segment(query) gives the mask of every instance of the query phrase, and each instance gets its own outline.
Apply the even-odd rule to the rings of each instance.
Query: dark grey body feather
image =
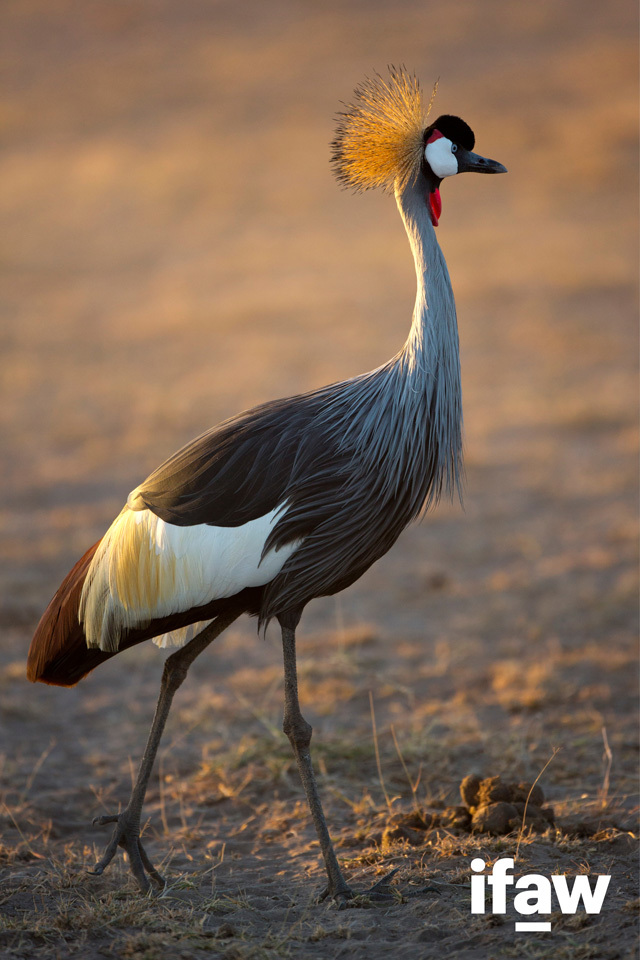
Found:
[[[293,541],[303,541],[276,577],[263,588],[259,613],[262,623],[287,610],[301,608],[313,597],[335,593],[354,582],[392,546],[405,526],[444,492],[459,491],[462,467],[460,371],[456,311],[447,268],[426,209],[427,183],[421,173],[397,198],[414,254],[418,283],[413,325],[401,353],[375,371],[301,395],[269,403],[233,418],[191,442],[150,475],[129,498],[132,509],[148,508],[165,521],[179,525],[238,526],[287,504],[265,547],[265,551]]]

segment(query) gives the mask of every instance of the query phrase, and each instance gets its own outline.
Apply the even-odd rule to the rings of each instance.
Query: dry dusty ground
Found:
[[[0,33],[6,76],[1,114],[2,374],[2,524],[0,689],[0,956],[22,958],[335,958],[627,958],[634,953],[636,897],[636,171],[635,5],[624,0],[348,3],[104,2],[5,0]],[[154,465],[203,428],[252,403],[354,374],[386,360],[403,341],[413,301],[413,267],[391,199],[340,193],[327,164],[333,112],[365,72],[404,60],[429,86],[440,75],[439,112],[460,112],[476,129],[479,150],[506,163],[510,176],[445,183],[440,237],[456,288],[461,328],[468,475],[465,508],[444,504],[345,595],[310,605],[300,631],[302,693],[329,818],[344,868],[359,890],[397,865],[397,902],[342,911],[313,900],[323,881],[318,850],[281,725],[282,680],[277,634],[258,640],[252,623],[239,624],[201,659],[176,701],[147,805],[149,849],[171,880],[165,899],[140,899],[121,859],[100,879],[85,874],[106,839],[90,818],[123,804],[155,701],[162,655],[151,645],[117,657],[72,691],[27,685],[23,666],[32,628],[65,571],[106,527],[127,493]],[[517,834],[492,838],[441,827],[404,840],[384,832],[392,814],[413,809],[435,811],[456,800],[460,777],[470,772],[533,779],[559,748],[540,781],[556,813],[556,828],[522,837],[518,872],[609,873],[614,877],[600,916],[555,917],[552,934],[515,936],[512,923],[469,916],[469,862],[513,854]],[[374,700],[382,776],[376,770],[369,692]]]

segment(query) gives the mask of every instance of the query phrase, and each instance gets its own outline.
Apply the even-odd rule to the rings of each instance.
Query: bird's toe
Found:
[[[357,895],[346,883],[335,889],[331,889],[331,885],[327,885],[318,898],[318,903],[324,902],[325,900],[329,899],[336,903],[339,909],[344,909],[349,902]]]
[[[141,842],[139,834],[139,827],[133,825],[127,815],[127,810],[117,815],[103,815],[94,819],[92,824],[102,826],[112,823],[116,826],[102,857],[88,873],[95,876],[102,875],[113,859],[119,846],[125,851],[128,857],[130,869],[141,892],[147,894],[150,889],[149,877],[158,888],[165,889],[166,881],[152,864]]]
[[[371,900],[377,902],[391,902],[397,899],[391,886],[391,882],[400,868],[396,868],[385,875],[368,890],[365,895]]]

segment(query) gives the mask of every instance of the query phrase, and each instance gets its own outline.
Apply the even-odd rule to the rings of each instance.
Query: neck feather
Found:
[[[340,446],[354,451],[367,467],[367,475],[382,499],[391,503],[398,518],[398,531],[422,510],[437,502],[442,493],[461,495],[462,473],[462,419],[459,350],[455,305],[447,268],[426,209],[426,183],[419,178],[417,183],[398,193],[396,198],[409,238],[417,272],[417,293],[412,325],[405,345],[393,359],[376,370],[328,388],[332,396],[337,392],[341,399],[327,407],[327,420],[331,420],[332,434],[341,437]]]
[[[437,499],[443,487],[450,494],[461,491],[462,473],[462,410],[458,331],[455,303],[447,266],[428,213],[426,199],[428,184],[420,177],[398,194],[396,198],[413,254],[417,279],[417,292],[411,328],[405,344],[397,359],[405,390],[414,396],[421,395],[425,403],[428,420],[428,443],[437,453],[434,481],[426,502]]]

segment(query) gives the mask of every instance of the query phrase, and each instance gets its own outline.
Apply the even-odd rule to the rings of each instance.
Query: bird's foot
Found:
[[[400,869],[396,868],[386,874],[369,889],[364,895],[374,902],[392,902],[396,900],[396,897],[391,886],[391,882]]]
[[[355,898],[356,893],[343,881],[335,886],[333,890],[329,884],[318,897],[318,904],[328,899],[335,901],[339,909],[344,909],[351,900]]]
[[[149,877],[160,889],[165,889],[166,881],[150,861],[140,839],[138,824],[133,824],[127,810],[116,815],[105,815],[94,818],[93,824],[101,826],[114,823],[115,828],[103,856],[89,873],[97,876],[101,875],[113,859],[119,846],[128,854],[130,867],[141,893],[148,893],[150,889]]]
[[[392,903],[396,898],[391,887],[391,881],[397,873],[399,868],[395,868],[383,877],[367,890],[359,894],[354,891],[343,881],[333,892],[328,885],[319,898],[320,903],[329,897],[337,903],[339,909],[346,909],[351,903],[354,907],[361,902],[372,901],[376,903]]]

